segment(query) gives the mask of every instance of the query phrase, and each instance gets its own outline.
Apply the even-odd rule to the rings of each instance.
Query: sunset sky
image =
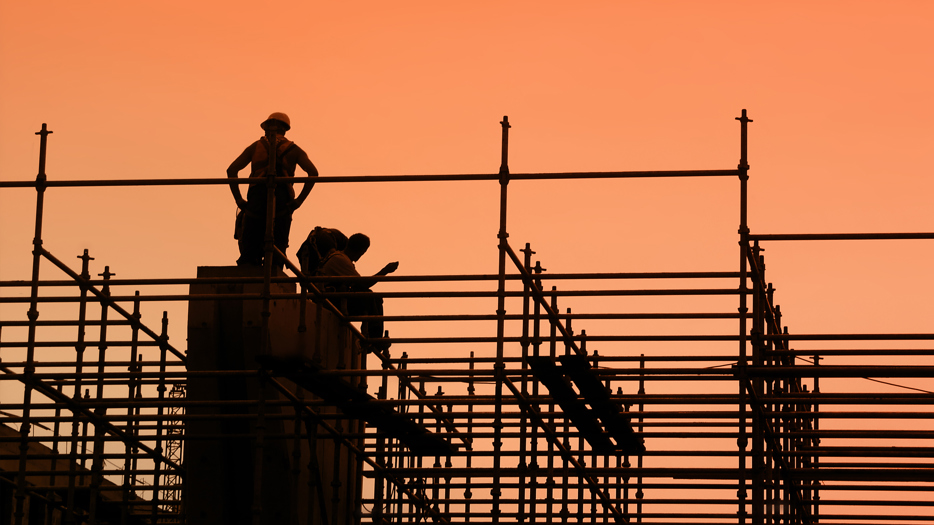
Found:
[[[47,175],[53,180],[223,177],[229,162],[262,133],[258,125],[271,111],[286,111],[293,121],[289,137],[306,150],[322,175],[495,173],[500,163],[500,119],[509,115],[512,173],[535,172],[735,168],[739,155],[739,114],[745,107],[754,121],[750,126],[750,226],[756,233],[934,231],[931,209],[934,165],[934,4],[926,1],[704,1],[530,2],[212,2],[4,1],[0,2],[0,180],[34,180],[41,123],[50,125]],[[667,181],[514,182],[510,186],[509,239],[517,248],[530,241],[548,271],[728,271],[737,269],[738,183],[731,178]],[[77,255],[89,248],[98,274],[106,263],[118,277],[193,277],[197,266],[234,264],[238,251],[232,235],[235,206],[226,186],[48,190],[43,246],[78,269]],[[401,261],[400,274],[495,273],[498,186],[491,182],[319,184],[293,222],[291,254],[310,227],[321,225],[369,233],[374,246],[358,267],[371,274],[388,261]],[[795,332],[882,331],[930,332],[933,242],[770,243],[765,257],[788,323]],[[29,189],[0,189],[0,280],[29,279],[35,192]],[[25,305],[0,308],[19,317]],[[43,278],[61,277],[45,264]]]
[[[272,112],[286,112],[293,123],[287,136],[306,150],[322,176],[488,174],[499,171],[502,116],[511,121],[509,166],[512,173],[650,170],[735,169],[740,156],[740,112],[749,114],[749,224],[753,233],[934,232],[934,2],[928,0],[640,1],[224,1],[0,0],[0,181],[34,181],[37,171],[40,127],[49,124],[47,173],[50,180],[224,178],[229,163],[262,134],[259,124]],[[529,242],[548,272],[738,271],[739,181],[725,178],[540,181],[509,183],[508,240],[517,250]],[[42,246],[77,271],[82,250],[89,249],[95,278],[108,265],[117,278],[194,278],[198,267],[233,265],[239,254],[233,235],[236,206],[226,185],[166,187],[50,188],[46,193]],[[356,267],[366,275],[399,260],[398,275],[496,274],[499,184],[486,182],[320,183],[293,219],[290,256],[310,229],[318,225],[369,234],[373,246]],[[934,240],[894,241],[770,242],[765,245],[767,275],[791,333],[932,333]],[[30,280],[36,191],[29,188],[0,188],[0,281]],[[698,311],[736,314],[737,298],[573,298],[561,303],[589,313]],[[707,322],[574,321],[589,334],[737,334],[736,319]],[[589,345],[605,355],[725,356],[723,362],[684,366],[730,366],[737,342]],[[496,299],[454,301],[387,300],[386,313],[495,313]],[[472,334],[495,335],[495,323],[388,324],[394,337]],[[144,303],[142,321],[157,330],[163,309],[169,312],[171,344],[185,350],[187,303]],[[911,377],[887,384],[858,379],[824,380],[821,391],[930,391],[929,381]],[[620,280],[599,284],[613,289],[668,286],[737,288],[735,278],[726,283]],[[43,348],[42,359],[69,361],[75,328],[42,331],[40,338],[62,337],[66,348]],[[380,283],[378,289],[494,289],[491,283]],[[42,303],[39,319],[74,319],[76,305]],[[711,444],[677,438],[650,443],[658,449],[700,450]],[[27,303],[0,304],[0,320],[26,320]],[[401,344],[392,348],[449,357],[448,346]],[[650,395],[670,388],[694,395],[698,382],[650,384]],[[0,399],[16,401],[23,387],[9,380],[0,384]],[[930,342],[852,342],[853,346],[930,347]],[[727,376],[700,392],[736,392],[736,383]],[[26,341],[25,328],[3,327],[2,342]],[[187,286],[152,286],[144,294],[185,294]],[[707,460],[649,456],[645,465]],[[930,430],[931,419],[883,423]],[[43,261],[41,279],[64,279],[65,275]],[[29,295],[28,288],[0,287],[2,297]],[[5,363],[22,362],[25,351],[7,348]],[[76,295],[76,288],[43,289],[43,295]],[[854,364],[860,358],[843,357],[823,364]],[[564,281],[562,290],[599,285]],[[734,450],[735,440],[722,439],[714,445]],[[459,345],[460,357],[474,346]]]

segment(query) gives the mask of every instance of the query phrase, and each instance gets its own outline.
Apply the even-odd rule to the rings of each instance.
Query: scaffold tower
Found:
[[[26,307],[24,317],[0,319],[0,524],[367,524],[434,523],[859,524],[916,525],[934,520],[933,392],[900,385],[905,380],[931,380],[934,333],[798,333],[784,324],[774,285],[767,277],[764,248],[774,242],[932,241],[934,233],[758,233],[748,223],[747,113],[741,111],[738,167],[720,170],[512,173],[508,164],[510,120],[501,121],[502,156],[498,174],[317,177],[316,184],[484,181],[499,190],[499,229],[488,256],[497,258],[497,274],[385,275],[377,295],[387,300],[424,299],[424,311],[382,317],[383,321],[424,327],[423,336],[366,338],[358,327],[374,316],[348,315],[345,302],[361,294],[334,286],[359,279],[315,276],[286,256],[283,270],[273,266],[272,206],[268,206],[265,268],[199,266],[196,278],[122,279],[90,254],[54,254],[42,240],[46,192],[79,187],[228,186],[228,179],[55,180],[44,173],[49,130],[42,124],[37,179],[0,182],[0,192],[36,190],[31,276],[0,283],[0,303]],[[507,206],[511,181],[725,177],[738,182],[738,265],[718,271],[615,273],[549,273],[529,243],[510,241]],[[187,342],[169,341],[169,318],[144,319],[140,307],[187,303]],[[628,301],[617,311],[573,311],[565,303],[599,297]],[[653,333],[627,333],[621,321],[652,321]],[[464,299],[495,300],[495,311],[477,309]],[[265,184],[282,184],[272,168]],[[165,286],[188,287],[186,292],[165,293]]]

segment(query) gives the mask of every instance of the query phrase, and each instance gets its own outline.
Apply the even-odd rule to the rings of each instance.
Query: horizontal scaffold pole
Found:
[[[903,240],[926,239],[934,239],[934,232],[910,232],[906,233],[838,233],[834,234],[830,233],[814,234],[750,234],[750,239],[757,241],[793,241],[816,240]]]
[[[735,169],[718,170],[641,171],[577,172],[509,174],[510,180],[540,180],[638,178],[667,178],[739,176],[739,171]],[[325,183],[369,182],[434,182],[457,181],[499,181],[501,176],[497,174],[442,174],[438,175],[371,175],[349,176],[299,177],[276,177],[275,181],[297,183],[312,182],[316,184]],[[162,186],[256,184],[256,180],[250,178],[235,180],[224,178],[179,178],[175,179],[124,179],[102,180],[71,180],[49,181],[44,183],[45,187],[108,187],[131,186]],[[37,183],[31,179],[22,181],[0,181],[0,188],[34,188]]]

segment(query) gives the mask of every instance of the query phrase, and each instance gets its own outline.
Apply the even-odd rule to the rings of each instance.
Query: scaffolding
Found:
[[[766,271],[763,245],[782,241],[934,240],[934,233],[812,234],[756,234],[747,222],[747,115],[742,110],[739,167],[720,170],[511,174],[508,165],[509,119],[502,119],[502,164],[498,174],[318,177],[316,183],[487,181],[499,184],[498,273],[489,275],[383,276],[394,288],[376,294],[387,299],[431,299],[424,312],[383,317],[386,322],[443,327],[443,334],[366,340],[355,325],[372,317],[344,315],[339,303],[356,293],[327,291],[335,279],[306,275],[290,260],[283,274],[272,268],[272,232],[266,234],[266,267],[255,276],[117,280],[108,266],[93,279],[87,249],[77,271],[43,246],[44,192],[67,187],[229,185],[229,180],[201,179],[54,181],[44,174],[48,129],[42,126],[37,180],[0,182],[0,191],[34,187],[37,197],[32,273],[29,280],[0,282],[0,303],[29,305],[25,318],[0,320],[0,368],[4,395],[0,403],[0,525],[35,523],[206,523],[186,503],[187,444],[230,437],[193,432],[204,421],[248,421],[254,495],[272,481],[262,455],[277,443],[291,443],[291,469],[309,479],[302,498],[306,523],[389,523],[914,524],[934,521],[933,394],[923,389],[860,387],[862,379],[927,380],[934,377],[932,333],[881,333],[795,334],[785,325]],[[739,181],[739,267],[717,272],[547,273],[529,243],[517,251],[508,240],[507,201],[510,180],[658,178],[727,177]],[[154,324],[142,318],[140,304],[194,303],[218,300],[251,302],[262,312],[260,361],[241,370],[193,370],[188,353],[169,342],[167,314]],[[303,313],[294,320],[295,332],[308,331],[306,309],[333,316],[351,335],[356,358],[333,367],[316,362],[268,359],[271,303],[294,300]],[[257,398],[207,401],[185,396],[193,383],[206,378],[238,378],[262,393]],[[580,313],[564,307],[564,300],[587,298],[652,299],[650,310]],[[242,523],[268,523],[271,511],[257,495]],[[325,441],[338,451],[330,479],[314,451]],[[496,300],[495,312],[458,310],[467,298]],[[622,321],[655,322],[655,333],[634,334],[618,328]],[[207,284],[241,286],[234,294],[201,293]],[[191,285],[190,293],[163,294],[165,285]],[[379,350],[375,342],[392,342],[391,352]],[[272,165],[266,184],[279,184]],[[40,308],[61,317],[40,319]],[[54,278],[39,270],[51,264]]]

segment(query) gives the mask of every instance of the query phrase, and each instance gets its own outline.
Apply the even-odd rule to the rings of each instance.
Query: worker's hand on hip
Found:
[[[247,201],[242,198],[237,198],[236,201],[238,208],[243,209],[241,210],[246,210],[247,206]]]

